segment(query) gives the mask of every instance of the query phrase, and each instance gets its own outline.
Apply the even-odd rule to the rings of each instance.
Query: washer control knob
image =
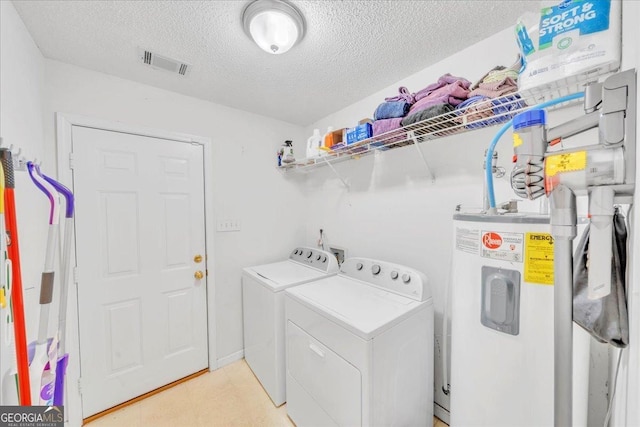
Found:
[[[325,255],[322,260],[323,263],[326,263],[327,259],[327,258]]]
[[[313,254],[313,253],[314,252],[310,251],[307,256],[307,258],[311,258]]]
[[[375,265],[372,266],[372,271],[373,275],[378,275],[380,273],[381,269],[380,265],[375,264]]]
[[[319,256],[318,254],[316,258],[319,262],[320,261],[322,257],[319,253]]]
[[[391,278],[394,280],[396,280],[397,279],[399,275],[397,271],[392,271],[390,274]]]
[[[410,274],[406,273],[402,275],[402,281],[406,284],[407,284],[411,281],[411,277]]]
[[[356,268],[359,271],[363,269],[363,264],[361,263],[357,263]]]
[[[296,255],[298,254],[298,250],[296,249],[294,252],[295,256]]]

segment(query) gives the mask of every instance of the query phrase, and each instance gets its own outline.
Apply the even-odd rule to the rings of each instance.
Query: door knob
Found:
[[[201,271],[199,270],[194,273],[194,277],[199,280],[203,278],[204,277],[204,273]]]
[[[203,258],[202,255],[198,254],[194,256],[194,261],[195,263],[199,263],[202,262]]]

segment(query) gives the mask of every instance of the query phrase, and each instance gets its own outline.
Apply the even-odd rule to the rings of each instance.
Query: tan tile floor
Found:
[[[87,424],[90,427],[200,427],[231,426],[254,427],[289,427],[294,425],[286,415],[286,405],[276,408],[243,359],[218,370],[200,376],[107,415]],[[433,427],[447,427],[447,425],[435,417]]]

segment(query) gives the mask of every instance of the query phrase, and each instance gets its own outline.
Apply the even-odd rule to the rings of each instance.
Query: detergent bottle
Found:
[[[324,135],[323,140],[323,151],[326,153],[330,151],[334,143],[333,140],[333,130],[334,130],[332,126],[329,126],[326,134]]]
[[[313,134],[307,141],[306,158],[312,158],[319,157],[327,152],[321,149],[323,145],[323,139],[320,134],[318,129],[314,129]]]

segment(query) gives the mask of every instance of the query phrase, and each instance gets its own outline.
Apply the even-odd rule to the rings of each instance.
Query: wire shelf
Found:
[[[555,84],[524,91],[516,92],[497,98],[481,100],[466,107],[432,117],[422,121],[407,125],[331,151],[322,156],[302,159],[277,168],[284,171],[297,171],[302,172],[352,159],[359,158],[380,151],[385,151],[413,144],[417,144],[505,123],[510,120],[517,114],[538,104],[570,94],[583,91],[585,86],[598,80],[599,75],[584,74],[579,76],[573,76]],[[578,101],[571,101],[552,108],[561,108]]]

